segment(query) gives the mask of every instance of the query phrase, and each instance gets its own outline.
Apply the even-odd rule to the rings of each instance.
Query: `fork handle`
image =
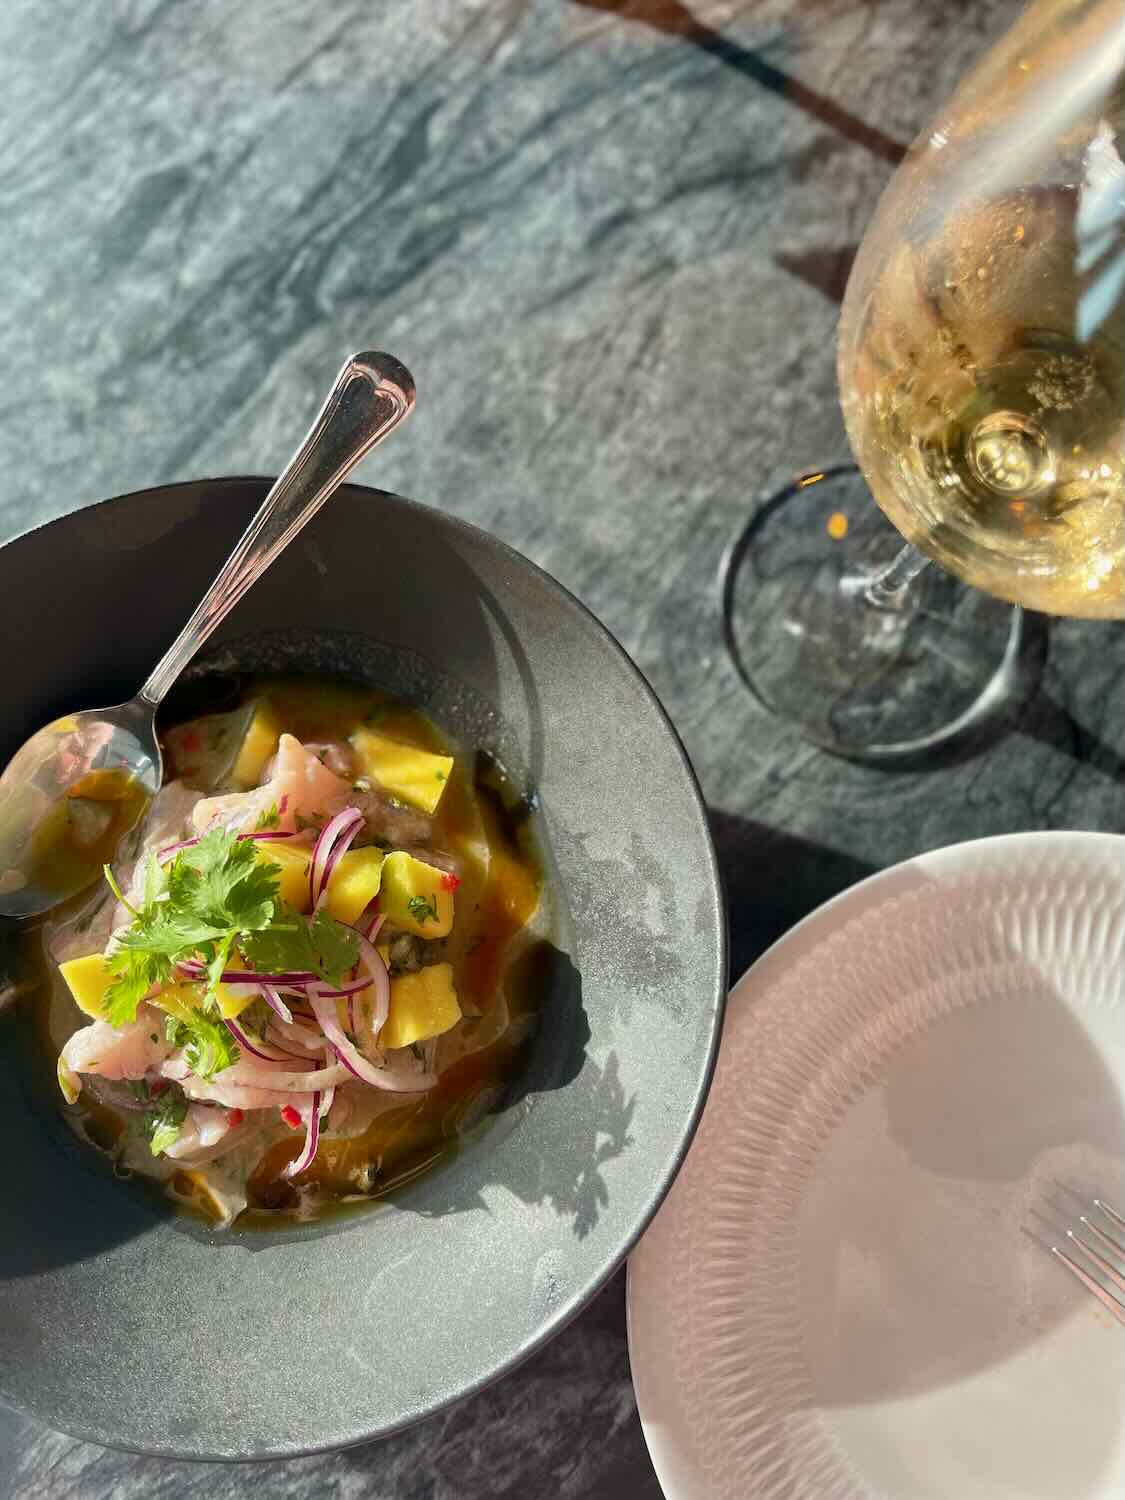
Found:
[[[306,438],[271,490],[178,637],[151,673],[138,695],[156,709],[177,677],[234,606],[339,486],[350,470],[403,420],[415,403],[415,387],[411,375],[395,358],[383,352],[362,352],[347,360]]]

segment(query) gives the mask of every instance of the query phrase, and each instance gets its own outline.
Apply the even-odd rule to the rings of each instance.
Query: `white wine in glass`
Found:
[[[841,402],[851,446],[869,491],[906,542],[972,588],[1028,609],[1087,618],[1125,618],[1125,7],[1120,0],[1036,0],[913,146],[882,199],[852,269],[841,317],[837,363]],[[1003,620],[909,550],[895,556],[891,533],[876,541],[856,477],[842,472],[782,517],[743,545],[736,563],[757,576],[753,591],[728,578],[729,638],[743,672],[767,705],[841,753],[889,755],[939,744],[971,725],[997,702],[1018,645],[1019,613]],[[772,579],[766,550],[793,552],[792,527],[799,520],[823,536],[804,567],[789,566],[784,590]],[[777,651],[750,592],[762,592],[789,643]],[[821,696],[812,706],[783,685],[794,675]]]

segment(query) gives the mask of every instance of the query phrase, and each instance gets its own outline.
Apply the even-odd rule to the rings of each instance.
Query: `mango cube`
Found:
[[[267,762],[277,751],[281,730],[281,726],[269,704],[260,700],[255,706],[232,769],[232,779],[239,788],[250,788],[258,785]]]
[[[225,1019],[236,1019],[241,1012],[261,998],[261,993],[257,986],[243,985],[233,986],[220,982],[216,987],[216,994],[220,1015]]]
[[[388,921],[403,930],[427,939],[446,937],[452,929],[454,914],[454,900],[447,872],[421,861],[403,850],[388,854],[383,863],[380,909]]]
[[[361,774],[369,778],[395,797],[429,814],[436,811],[454,764],[452,757],[437,754],[395,741],[366,728],[362,728],[350,737]]]
[[[389,1014],[379,1037],[384,1048],[397,1049],[441,1034],[453,1027],[462,1017],[452,979],[452,966],[448,963],[441,963],[391,979]]]
[[[230,777],[257,711],[257,704],[250,704],[224,714],[206,715],[173,727],[162,736],[168,779],[183,777],[193,785],[209,787],[225,781]]]
[[[372,846],[348,851],[340,857],[329,880],[325,905],[330,916],[339,921],[350,924],[356,921],[380,890],[384,860],[384,853]]]
[[[283,841],[257,841],[254,846],[259,863],[275,864],[281,870],[278,879],[281,899],[301,913],[310,911],[309,870],[312,852],[306,847],[290,848]]]
[[[104,1019],[104,1003],[105,995],[113,977],[103,953],[97,953],[65,961],[59,967],[59,971],[80,1010],[94,1019]]]

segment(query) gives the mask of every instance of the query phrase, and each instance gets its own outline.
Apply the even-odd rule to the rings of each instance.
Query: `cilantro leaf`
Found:
[[[280,824],[280,815],[278,806],[276,802],[260,814],[255,825],[255,831],[277,829]]]
[[[282,906],[278,914],[278,920],[269,927],[244,935],[240,942],[240,951],[252,969],[265,973],[275,973],[285,971],[316,971],[316,955],[307,923],[290,907]]]
[[[358,962],[359,946],[356,934],[352,929],[334,919],[322,909],[315,916],[311,925],[311,937],[317,956],[317,966],[321,975],[337,986],[343,981],[343,976]]]
[[[145,908],[149,908],[166,893],[167,885],[166,875],[154,852],[150,852],[146,862],[143,895],[143,903]]]
[[[166,986],[173,978],[176,964],[188,959],[202,960],[207,970],[206,1002],[213,1002],[218,984],[236,946],[248,965],[259,972],[309,971],[337,987],[358,959],[358,939],[354,931],[321,911],[309,922],[279,900],[279,866],[260,859],[251,840],[219,828],[203,835],[196,844],[182,849],[162,868],[151,858],[146,868],[143,899],[108,961],[113,978],[106,992],[104,1012],[111,1025],[119,1028],[135,1020],[139,1004],[153,988]],[[226,1026],[202,1011],[190,1021],[169,1022],[168,1039],[184,1050],[188,1066],[206,1079],[236,1062],[239,1053]]]
[[[240,1053],[231,1033],[221,1021],[216,1021],[200,1011],[194,1013],[188,1021],[169,1016],[166,1026],[166,1038],[173,1046],[183,1049],[185,1061],[193,1073],[206,1081],[238,1061]]]
[[[129,907],[134,919],[108,960],[113,979],[106,992],[104,1011],[109,1024],[119,1028],[135,1020],[138,1005],[153,987],[168,984],[176,962],[199,955],[209,964],[209,995],[213,993],[232,946],[243,933],[264,929],[274,920],[280,871],[276,865],[258,860],[252,840],[240,840],[236,832],[220,829],[205,834],[195,845],[182,849],[162,868],[152,856],[146,868],[141,908]],[[105,876],[119,898],[121,894],[108,867]]]
[[[154,985],[166,984],[171,972],[171,962],[161,955],[132,950],[124,946],[119,948],[106,960],[114,979],[107,988],[103,1004],[103,1014],[110,1025],[118,1029],[135,1021],[138,1006]]]
[[[253,841],[239,839],[235,833],[218,829],[204,835],[197,845],[180,851],[168,871],[168,890],[171,903],[196,922],[200,929],[209,928],[208,938],[219,938],[228,931],[255,930],[267,926],[272,919],[280,869],[275,865],[258,861]]]
[[[210,946],[212,950],[208,954],[207,966],[208,982],[206,996],[208,1000],[217,993],[217,988],[228,962],[230,952],[236,933],[231,931],[224,938]]]
[[[240,950],[251,966],[260,972],[310,971],[337,986],[358,960],[358,939],[353,930],[335,920],[322,910],[308,923],[288,906],[282,906],[278,921],[266,929],[244,935],[240,942]]]
[[[417,922],[421,924],[430,919],[437,921],[438,917],[436,898],[427,898],[417,893],[407,901],[407,909]]]
[[[187,1111],[187,1104],[184,1098],[167,1093],[160,1098],[153,1107],[146,1111],[142,1119],[142,1127],[148,1139],[153,1157],[160,1155],[178,1139]]]

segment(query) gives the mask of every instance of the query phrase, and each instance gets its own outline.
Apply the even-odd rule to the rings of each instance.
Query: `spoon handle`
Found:
[[[332,494],[352,468],[401,422],[414,405],[415,389],[411,374],[395,359],[386,353],[362,352],[347,360],[306,438],[275,484],[181,633],[152,672],[138,696],[156,708],[179,674],[232,608]]]

